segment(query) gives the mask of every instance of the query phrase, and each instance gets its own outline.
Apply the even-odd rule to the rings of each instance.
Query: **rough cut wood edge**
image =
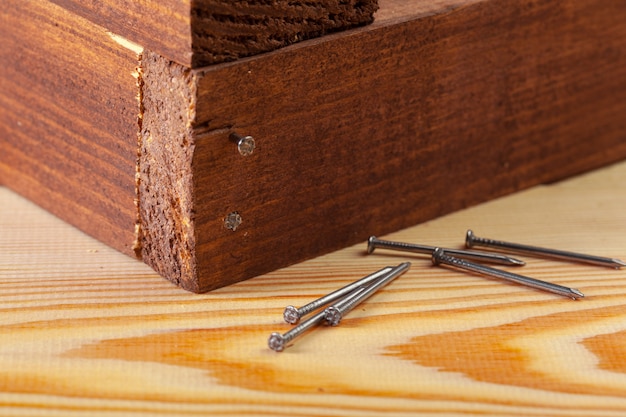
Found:
[[[277,0],[269,2],[260,0],[242,2],[229,0],[149,0],[145,1],[109,0],[95,2],[84,0],[51,0],[68,10],[166,57],[188,67],[197,67],[231,60],[273,50],[302,40],[370,23],[377,8],[377,0],[335,0],[297,1]]]
[[[186,289],[195,292],[199,292],[196,270],[192,178],[192,159],[195,147],[192,124],[195,119],[196,80],[191,71],[162,57],[158,54],[145,51],[142,58],[142,106],[143,110],[139,164],[138,196],[140,203],[140,221],[141,251],[143,260],[163,276]]]
[[[626,27],[620,24],[626,15],[626,5],[598,0],[583,3],[578,1],[540,2],[488,0],[402,23],[371,27],[349,37],[336,36],[230,65],[193,71],[198,76],[193,167],[196,267],[198,287],[203,292],[365,240],[369,234],[383,234],[543,182],[553,181],[626,157]],[[252,156],[243,159],[227,138],[229,130],[255,136],[258,148]],[[235,232],[224,227],[224,217],[236,210],[244,220]]]
[[[138,84],[138,67],[141,48],[48,1],[40,0],[7,0],[0,7],[0,181],[71,224],[123,252],[134,256],[137,213],[135,183],[139,117]]]

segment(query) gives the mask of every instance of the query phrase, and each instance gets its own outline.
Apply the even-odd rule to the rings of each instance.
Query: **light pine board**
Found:
[[[366,256],[362,244],[203,295],[189,294],[156,275],[147,266],[101,244],[60,221],[5,188],[0,188],[0,404],[0,415],[203,415],[209,413],[234,415],[345,416],[438,414],[457,415],[617,416],[626,414],[626,271],[528,258],[520,273],[580,289],[588,297],[580,301],[431,266],[428,258],[382,251]],[[559,183],[538,187],[413,227],[383,238],[457,247],[462,245],[465,230],[470,227],[479,235],[626,259],[626,162]],[[280,318],[285,304],[301,305],[383,266],[412,259],[412,269],[350,314],[338,328],[321,328],[304,336],[281,354],[270,351],[265,343],[270,332],[290,329]]]

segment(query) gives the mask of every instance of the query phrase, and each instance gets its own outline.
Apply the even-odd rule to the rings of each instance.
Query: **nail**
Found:
[[[242,221],[240,214],[236,211],[228,214],[224,220],[224,227],[230,230],[235,231],[241,225]]]
[[[452,249],[443,249],[448,253],[460,258],[503,265],[521,266],[526,265],[524,261],[503,255],[482,252]],[[433,255],[432,254],[436,247],[432,246],[399,242],[389,241],[379,239],[372,235],[368,240],[367,252],[372,253],[376,248],[389,249],[393,250]]]
[[[277,352],[283,351],[287,344],[297,337],[301,335],[311,328],[325,320],[325,311],[321,311],[321,312],[304,321],[295,327],[283,334],[276,332],[272,332],[268,340],[268,346],[273,350]]]
[[[345,314],[346,314],[381,288],[405,272],[410,268],[411,264],[410,262],[404,262],[395,267],[392,271],[369,286],[360,288],[343,300],[334,305],[329,307],[324,310],[326,320],[329,325],[333,326],[337,326]]]
[[[466,247],[470,248],[474,246],[480,246],[506,250],[514,252],[548,258],[581,262],[596,265],[612,267],[618,269],[621,267],[626,266],[626,262],[617,259],[577,253],[573,252],[552,249],[513,243],[478,237],[474,235],[473,230],[467,230],[466,237]]]
[[[481,275],[489,276],[498,278],[561,295],[574,299],[583,298],[584,294],[576,289],[563,286],[508,272],[492,268],[448,255],[442,248],[436,248],[432,256],[432,263],[435,265],[443,264],[474,272]]]
[[[229,139],[237,144],[238,152],[243,156],[247,156],[251,155],[254,151],[255,147],[255,142],[254,137],[241,135],[235,132],[230,134]]]
[[[286,322],[292,324],[296,324],[302,317],[323,306],[338,300],[362,286],[366,285],[391,271],[393,268],[389,266],[358,280],[354,282],[298,308],[291,305],[284,308],[283,317]]]

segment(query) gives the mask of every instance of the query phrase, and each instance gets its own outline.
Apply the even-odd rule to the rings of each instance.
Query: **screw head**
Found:
[[[268,340],[268,344],[269,348],[277,352],[280,352],[284,350],[285,344],[285,339],[282,334],[281,334],[277,332],[273,332],[270,336]]]
[[[241,225],[242,221],[242,219],[238,212],[235,211],[228,214],[224,220],[224,226],[228,229],[234,231]]]
[[[283,317],[285,321],[286,322],[290,324],[296,324],[300,319],[300,315],[296,307],[290,305],[284,308]]]

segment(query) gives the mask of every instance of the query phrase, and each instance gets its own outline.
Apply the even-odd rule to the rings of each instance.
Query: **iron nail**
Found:
[[[519,266],[525,265],[524,261],[503,255],[484,252],[462,250],[456,249],[445,249],[446,252],[460,258],[478,261],[488,262],[497,264]],[[367,252],[371,253],[378,248],[425,254],[431,255],[436,247],[432,246],[392,241],[382,240],[372,235],[368,240]]]
[[[626,262],[617,259],[584,254],[566,251],[513,243],[490,239],[477,237],[472,230],[467,230],[466,235],[466,247],[471,248],[475,246],[480,246],[520,253],[555,259],[576,261],[596,265],[612,267],[618,269],[621,267],[626,266]]]
[[[444,250],[437,247],[432,256],[432,263],[435,265],[443,264],[474,272],[481,275],[494,277],[517,283],[538,289],[565,296],[574,299],[583,298],[584,294],[576,289],[563,286],[516,274],[500,270],[454,257],[446,254]]]
[[[298,308],[292,305],[286,306],[283,313],[283,317],[286,322],[292,324],[296,324],[302,317],[319,308],[340,299],[350,293],[362,286],[368,284],[386,274],[392,270],[392,267],[388,266],[354,282]]]
[[[229,135],[229,139],[237,144],[238,152],[243,156],[249,156],[254,152],[256,144],[254,138],[251,136],[247,136],[241,135],[235,132],[234,132]]]
[[[386,285],[394,279],[405,272],[410,268],[411,264],[410,262],[403,262],[397,266],[385,276],[376,281],[372,284],[366,287],[362,287],[354,292],[354,293],[338,303],[325,309],[325,317],[328,324],[332,326],[337,326],[340,322],[344,315],[353,309],[362,302],[368,298],[381,288]]]

